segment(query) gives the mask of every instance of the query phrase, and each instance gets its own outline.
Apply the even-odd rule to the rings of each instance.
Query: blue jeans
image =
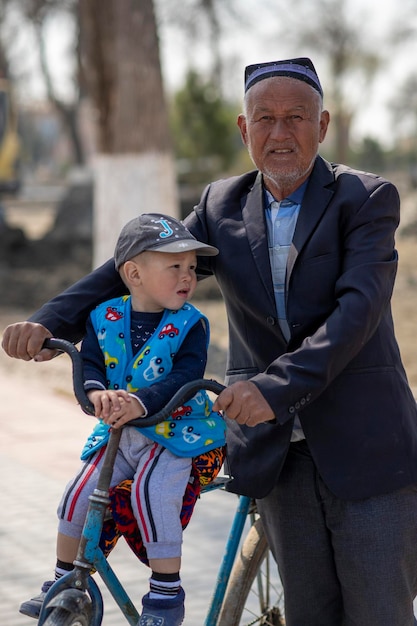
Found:
[[[271,549],[277,562],[284,589],[286,612],[286,626],[411,626],[415,623],[413,613],[413,601],[417,593],[417,484],[389,494],[358,501],[341,500],[329,491],[319,476],[306,442],[292,443],[277,485],[267,497],[258,501],[258,506]]]

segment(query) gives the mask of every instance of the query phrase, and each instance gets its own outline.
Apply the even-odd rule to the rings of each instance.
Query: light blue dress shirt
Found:
[[[274,291],[278,322],[285,338],[289,341],[290,333],[286,313],[286,268],[289,250],[291,245],[305,189],[307,185],[307,181],[287,198],[277,202],[270,192],[265,189],[266,201],[266,219],[268,235],[268,246]],[[297,441],[304,438],[304,436],[298,416],[296,416],[291,441]]]

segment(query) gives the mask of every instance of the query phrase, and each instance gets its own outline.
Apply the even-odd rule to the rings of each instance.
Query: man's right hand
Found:
[[[2,347],[8,356],[25,360],[26,361],[33,359],[38,362],[51,360],[57,354],[57,350],[41,349],[45,339],[52,337],[51,332],[41,324],[32,322],[25,321],[9,325],[4,331],[2,343]]]

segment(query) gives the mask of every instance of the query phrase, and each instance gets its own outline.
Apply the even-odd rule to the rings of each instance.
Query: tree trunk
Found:
[[[93,265],[97,267],[112,256],[118,235],[122,227],[126,222],[140,214],[147,212],[156,212],[169,214],[178,217],[179,212],[176,206],[176,183],[173,165],[173,160],[168,153],[160,153],[147,151],[140,154],[99,154],[94,160],[94,209],[93,232],[94,247],[93,252]]]
[[[178,216],[178,204],[174,163],[170,140],[167,109],[163,89],[156,23],[152,0],[80,0],[81,57],[87,89],[93,104],[97,125],[97,139],[98,153],[93,163],[95,177],[94,210],[94,266],[100,264],[112,255],[115,241],[122,225],[134,216],[144,212],[158,211]]]

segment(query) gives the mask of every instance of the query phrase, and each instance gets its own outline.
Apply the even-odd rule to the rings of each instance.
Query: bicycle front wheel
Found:
[[[274,575],[276,566],[269,551],[267,541],[259,518],[254,521],[249,531],[231,572],[217,626],[285,626],[283,607],[284,603],[283,593],[278,574]]]
[[[89,626],[90,622],[89,616],[81,614],[80,615],[76,615],[63,608],[55,607],[49,614],[47,618],[44,622],[44,626]]]

